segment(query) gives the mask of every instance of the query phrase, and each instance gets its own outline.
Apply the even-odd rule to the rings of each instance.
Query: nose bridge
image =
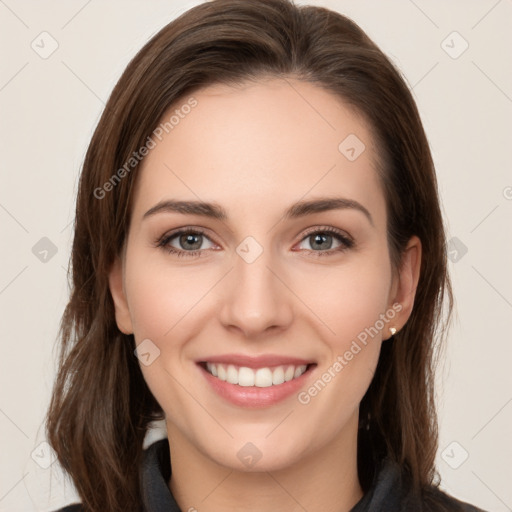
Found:
[[[276,271],[274,267],[278,268],[277,262],[273,261],[273,250],[265,248],[252,237],[247,237],[238,245],[234,259],[234,269],[230,274],[230,278],[224,298],[221,319],[225,326],[234,325],[244,332],[246,336],[254,336],[270,327],[284,327],[291,321],[292,313],[290,301],[291,297],[285,286],[276,276]]]

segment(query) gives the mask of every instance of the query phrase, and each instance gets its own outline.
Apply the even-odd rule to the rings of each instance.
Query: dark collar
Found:
[[[171,472],[169,444],[167,439],[162,439],[153,443],[145,450],[141,473],[143,497],[144,503],[148,512],[181,512],[168,486]],[[399,474],[395,467],[389,464],[379,473],[376,484],[356,505],[351,512],[368,512],[386,510],[399,510],[400,483]]]
[[[412,511],[417,512],[424,510],[425,502],[420,498],[413,496],[401,476],[400,466],[386,459],[377,475],[372,486],[350,512]],[[141,481],[144,504],[147,512],[182,512],[178,506],[168,486],[171,474],[171,470],[169,444],[167,438],[152,443],[144,452],[141,474]],[[466,503],[461,502],[445,494],[435,487],[430,487],[426,493],[431,497],[435,496],[436,500],[440,500],[447,506],[446,510],[457,510],[471,512],[485,512]]]
[[[169,489],[168,484],[171,474],[169,443],[167,438],[155,442],[148,447],[145,451],[142,465],[141,476],[141,482],[144,505],[147,512],[181,512],[176,502]]]
[[[424,512],[428,510],[443,510],[461,512],[486,512],[481,509],[455,499],[433,486],[424,489],[424,497],[420,498],[412,494],[408,485],[404,484],[399,466],[386,459],[377,475],[372,486],[350,512]],[[168,484],[171,474],[171,470],[169,444],[166,438],[153,443],[144,452],[140,476],[145,512],[182,512],[171,493]],[[84,511],[82,505],[76,504],[58,510],[62,512],[79,512]]]

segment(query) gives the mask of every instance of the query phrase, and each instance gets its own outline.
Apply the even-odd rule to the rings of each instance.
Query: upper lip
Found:
[[[315,361],[290,356],[266,354],[264,355],[254,356],[239,354],[223,354],[204,358],[197,361],[199,363],[205,363],[207,362],[217,364],[230,364],[241,367],[258,368],[277,366],[292,365],[297,366],[313,364]]]

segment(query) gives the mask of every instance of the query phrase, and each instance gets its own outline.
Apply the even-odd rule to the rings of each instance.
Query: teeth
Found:
[[[234,384],[238,384],[239,382],[239,373],[236,368],[232,365],[228,365],[227,370],[227,376],[226,380],[230,383]]]
[[[300,377],[305,370],[305,367],[300,366],[296,368],[294,374],[294,378],[296,378]]]
[[[288,366],[284,374],[284,379],[286,382],[289,381],[294,378],[295,368],[294,366]]]
[[[255,379],[255,375],[254,371],[250,368],[245,367],[241,367],[239,370],[238,375],[238,384],[245,387],[254,386]],[[231,382],[232,384],[235,382]]]
[[[211,363],[207,363],[207,368],[209,372],[213,375],[217,377],[218,373],[217,372],[217,367]]]
[[[284,381],[284,372],[283,367],[279,367],[275,368],[272,374],[272,384],[274,385],[278,385],[283,383]]]
[[[258,387],[268,387],[273,385],[272,371],[268,368],[261,368],[256,371],[255,376],[255,385]]]
[[[273,385],[278,385],[299,377],[306,371],[307,365],[294,366],[294,365],[279,366],[271,368],[266,367],[255,370],[247,367],[237,367],[231,364],[227,365],[207,362],[206,367],[209,373],[223,381],[233,384],[237,384],[244,387],[269,387]]]
[[[227,380],[227,373],[225,367],[221,365],[218,365],[217,368],[218,375],[217,375],[220,380],[225,381]]]

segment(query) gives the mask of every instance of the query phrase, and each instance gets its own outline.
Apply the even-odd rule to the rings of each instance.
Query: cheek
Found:
[[[378,362],[383,335],[389,327],[396,312],[388,303],[391,279],[391,271],[388,259],[382,262],[377,259],[361,261],[353,265],[341,266],[324,276],[318,275],[316,280],[309,278],[305,282],[303,292],[310,289],[308,305],[326,326],[325,335],[320,338],[324,346],[323,356],[318,366],[318,378],[314,386],[304,390],[302,403],[316,402],[317,406],[331,408],[341,414],[356,407],[369,386]],[[314,289],[310,284],[314,281],[318,284]]]
[[[208,321],[208,312],[211,316],[211,285],[219,279],[210,272],[198,272],[191,269],[183,270],[170,269],[164,258],[147,259],[143,252],[136,249],[127,254],[125,281],[129,307],[136,344],[146,343],[151,355],[151,363],[147,364],[141,359],[141,370],[151,391],[165,411],[186,410],[190,405],[179,384],[188,381],[187,371],[190,367],[189,341],[198,337]]]
[[[163,343],[184,327],[190,316],[194,316],[194,308],[204,299],[215,280],[199,272],[172,270],[167,266],[160,263],[148,261],[139,261],[135,254],[126,268],[126,289],[135,337],[137,341],[147,338],[152,339],[157,345]]]
[[[349,421],[351,417],[357,417],[358,407],[372,380],[379,358],[382,341],[382,332],[386,325],[382,319],[386,317],[388,281],[375,279],[375,275],[354,273],[350,278],[346,276],[342,281],[345,287],[342,293],[331,291],[338,299],[324,303],[324,312],[326,321],[335,334],[327,335],[322,338],[325,350],[316,370],[316,378],[297,395],[304,424],[311,429],[310,435],[314,435],[318,417],[323,425],[323,435],[327,438],[337,435]],[[305,419],[309,417],[317,419],[310,423]],[[317,306],[322,304],[319,296]]]
[[[368,257],[350,264],[333,267],[328,273],[323,269],[316,269],[306,278],[297,279],[296,283],[301,283],[297,290],[299,296],[306,297],[307,305],[318,319],[324,324],[328,342],[336,352],[344,351],[349,346],[351,341],[359,336],[363,338],[367,329],[371,330],[375,338],[374,327],[381,332],[383,326],[380,320],[381,315],[386,313],[391,283],[391,271],[388,260],[380,261]]]
[[[194,316],[194,306],[205,292],[198,283],[192,283],[193,279],[186,280],[182,273],[165,271],[159,266],[140,261],[135,256],[126,269],[126,287],[135,340],[137,345],[144,348],[144,352],[150,352],[149,362],[140,357],[140,367],[145,380],[151,392],[167,415],[177,410],[187,414],[191,406],[190,401],[182,386],[187,380],[182,371],[182,364],[185,354],[184,349],[189,339],[195,335],[195,323],[190,322]],[[186,428],[185,424],[181,427]]]

